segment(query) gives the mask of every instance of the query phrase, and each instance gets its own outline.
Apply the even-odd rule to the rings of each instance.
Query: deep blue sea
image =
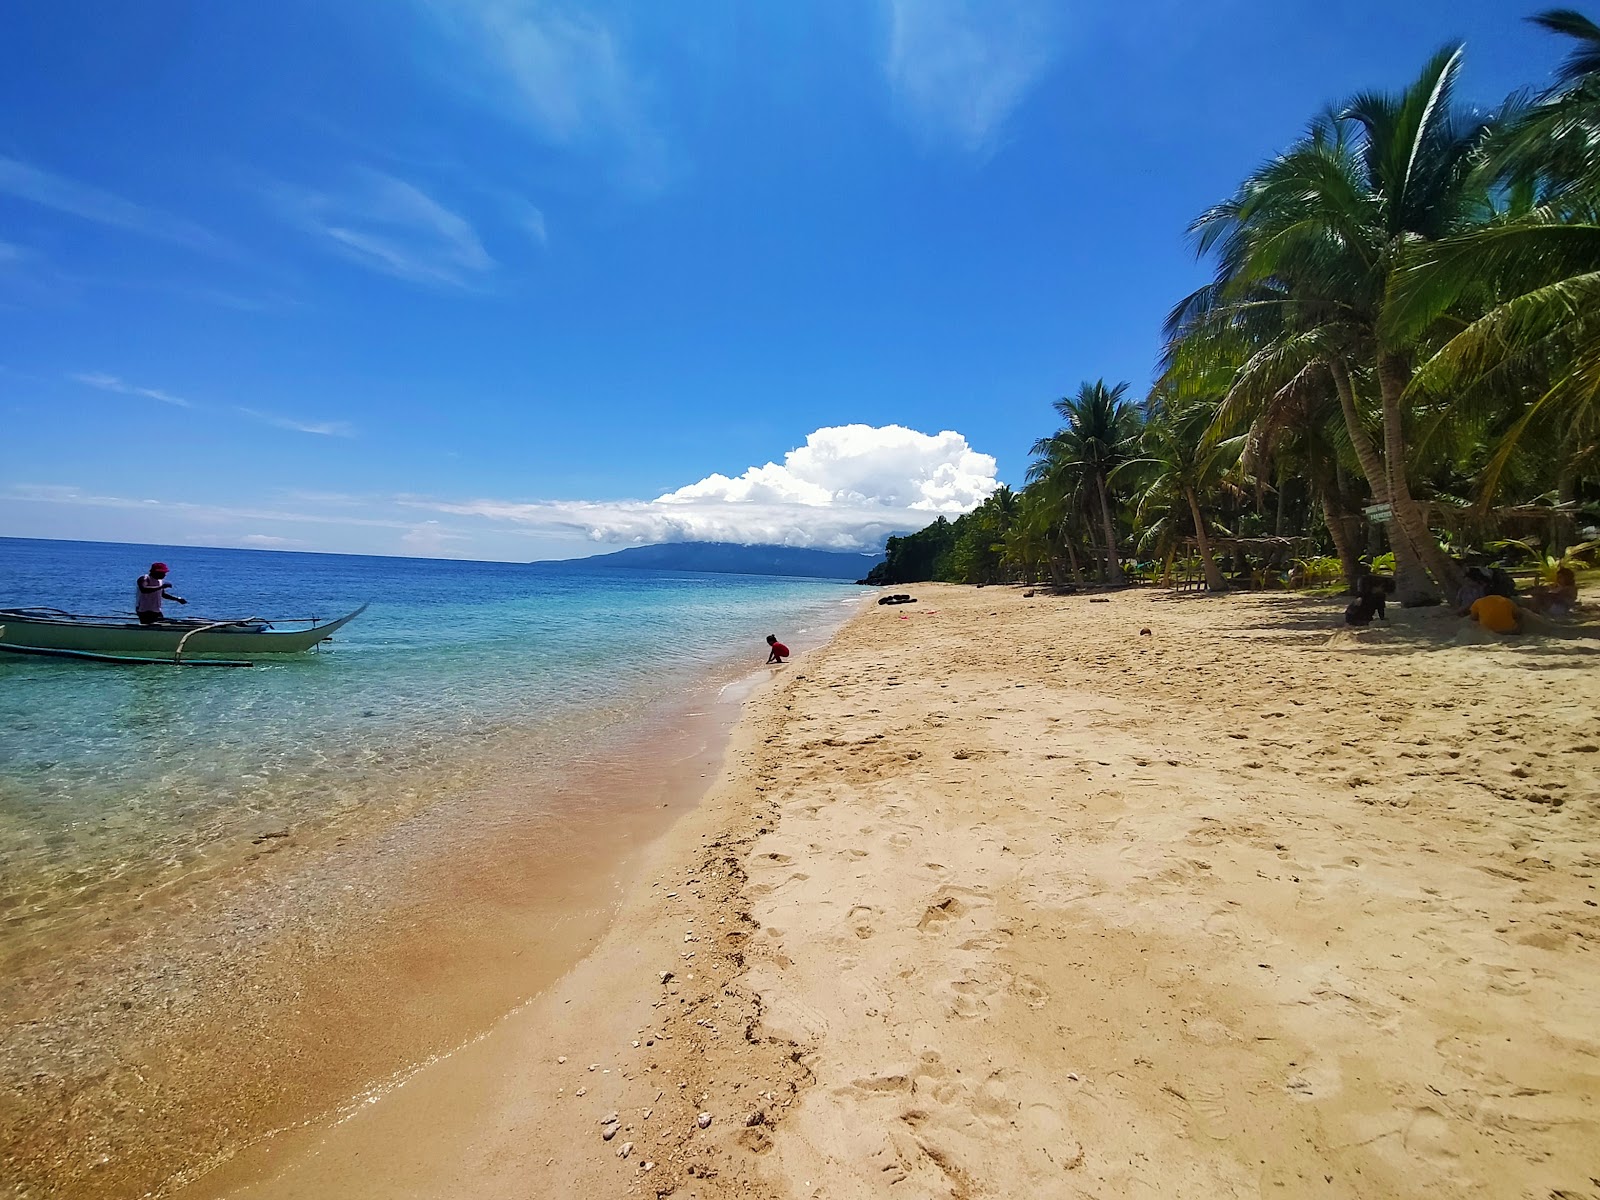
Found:
[[[580,758],[612,731],[717,679],[760,667],[771,631],[802,653],[852,612],[862,589],[827,581],[259,551],[0,539],[0,607],[43,605],[84,613],[129,612],[136,578],[156,558],[170,563],[174,591],[191,602],[172,611],[185,617],[332,617],[370,601],[370,609],[320,651],[261,663],[250,670],[118,665],[0,656],[0,930],[38,917],[80,884],[183,867],[215,843],[266,823],[299,827],[352,807],[442,804],[491,760],[531,769]]]

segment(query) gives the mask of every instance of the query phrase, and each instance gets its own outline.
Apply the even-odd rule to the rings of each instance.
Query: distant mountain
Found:
[[[539,562],[535,565],[555,567],[580,565],[586,569],[633,569],[689,571],[835,579],[857,581],[884,557],[880,554],[849,553],[768,545],[746,545],[710,542],[681,542],[630,548],[611,553],[578,559]]]

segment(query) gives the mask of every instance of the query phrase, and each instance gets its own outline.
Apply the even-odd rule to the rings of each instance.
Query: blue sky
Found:
[[[1050,402],[1096,376],[1148,386],[1164,311],[1201,279],[1184,226],[1329,103],[1360,89],[1401,87],[1445,40],[1467,41],[1463,98],[1492,105],[1516,87],[1545,85],[1563,49],[1504,0],[1221,0],[1130,4],[925,0],[570,4],[509,0],[281,0],[273,5],[55,0],[0,15],[0,534],[514,559],[561,557],[686,536],[847,547],[972,505],[998,480],[1021,484],[1031,441],[1054,428]]]

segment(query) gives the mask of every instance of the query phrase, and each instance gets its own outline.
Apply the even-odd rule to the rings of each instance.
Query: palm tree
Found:
[[[1048,563],[1050,555],[1050,531],[1054,521],[1051,499],[1042,488],[1027,488],[1018,495],[1015,516],[1006,529],[1003,539],[1002,563],[1026,583],[1036,582],[1041,563]]]
[[[1141,488],[1137,515],[1146,520],[1155,509],[1185,506],[1191,519],[1207,586],[1213,593],[1226,590],[1227,585],[1212,553],[1208,527],[1202,511],[1202,498],[1216,487],[1229,465],[1236,461],[1243,438],[1220,440],[1209,437],[1217,405],[1205,401],[1181,403],[1171,394],[1158,394],[1153,399],[1154,416],[1144,425],[1140,440],[1141,457],[1124,462],[1119,471],[1143,466],[1155,469]]]
[[[1582,454],[1600,422],[1600,27],[1571,10],[1552,10],[1533,19],[1544,28],[1572,37],[1578,44],[1561,69],[1559,85],[1526,110],[1490,144],[1486,170],[1497,181],[1535,196],[1537,204],[1484,228],[1413,249],[1390,283],[1384,330],[1393,339],[1405,339],[1470,305],[1471,296],[1490,280],[1500,301],[1459,329],[1418,372],[1412,394],[1457,397],[1456,414],[1477,407],[1522,409],[1487,461],[1480,485],[1480,500],[1487,505],[1514,450],[1530,430],[1552,421],[1568,430],[1570,453]],[[1532,384],[1533,401],[1519,407],[1515,401]]]
[[[1405,427],[1412,355],[1428,329],[1400,332],[1383,321],[1390,280],[1408,249],[1472,229],[1488,216],[1489,192],[1471,166],[1493,122],[1456,113],[1451,96],[1462,58],[1459,46],[1439,52],[1410,86],[1399,94],[1363,93],[1315,123],[1303,141],[1250,176],[1233,199],[1204,213],[1194,226],[1202,253],[1217,252],[1217,281],[1179,306],[1173,317],[1179,331],[1251,316],[1259,307],[1277,308],[1284,332],[1262,352],[1315,355],[1334,380],[1350,437],[1376,499],[1391,506],[1402,599],[1417,603],[1429,597],[1425,578],[1411,566],[1417,559],[1443,586],[1454,586],[1456,570],[1439,548],[1409,486]],[[1382,457],[1367,436],[1359,405],[1364,368],[1370,368],[1382,415]]]
[[[1257,290],[1248,304],[1211,308],[1203,322],[1184,329],[1184,305],[1169,322],[1163,374],[1157,387],[1178,398],[1223,395],[1223,402],[1213,407],[1212,443],[1244,431],[1241,465],[1251,473],[1270,460],[1284,460],[1286,447],[1292,445],[1297,477],[1305,479],[1321,511],[1349,587],[1355,585],[1358,561],[1350,530],[1355,519],[1341,480],[1340,456],[1351,453],[1361,467],[1382,478],[1382,462],[1339,343],[1324,330],[1298,334],[1286,325],[1291,308],[1269,291]],[[1406,540],[1399,539],[1397,556],[1417,567]],[[1221,315],[1229,324],[1218,329],[1216,316]],[[1375,493],[1387,500],[1387,490]]]
[[[1109,389],[1103,379],[1081,385],[1076,395],[1055,401],[1054,408],[1067,424],[1054,435],[1037,441],[1032,448],[1036,461],[1029,471],[1029,480],[1058,477],[1080,476],[1097,497],[1106,539],[1105,580],[1115,587],[1125,583],[1118,554],[1118,540],[1109,487],[1110,474],[1132,455],[1139,424],[1137,412],[1125,398],[1129,384],[1125,381]]]

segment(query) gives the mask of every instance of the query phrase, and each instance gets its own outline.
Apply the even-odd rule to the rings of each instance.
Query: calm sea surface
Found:
[[[92,614],[132,609],[134,580],[156,558],[171,563],[174,591],[191,602],[171,610],[184,617],[332,617],[370,600],[371,608],[321,651],[262,663],[251,670],[106,665],[0,656],[0,928],[48,926],[62,899],[82,890],[85,903],[117,877],[179,872],[219,841],[264,827],[301,825],[353,807],[429,804],[470,779],[486,759],[509,755],[526,764],[579,760],[611,730],[662,706],[708,677],[763,660],[768,631],[804,646],[847,616],[861,589],[834,582],[274,552],[0,539],[0,606],[46,605]]]

